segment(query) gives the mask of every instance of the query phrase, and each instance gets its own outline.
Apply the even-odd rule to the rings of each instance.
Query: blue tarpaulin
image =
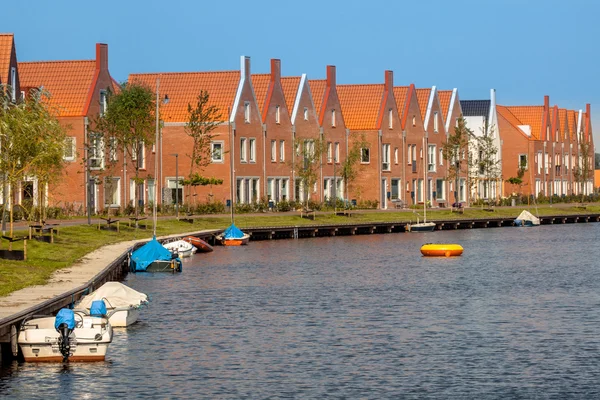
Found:
[[[54,325],[56,330],[58,330],[60,325],[65,322],[70,330],[71,330],[75,328],[75,319],[73,310],[64,308],[60,309],[56,316]]]
[[[244,234],[242,231],[233,224],[230,226],[223,232],[222,237],[226,239],[239,239],[243,238]]]
[[[93,316],[105,316],[107,312],[107,309],[105,304],[103,300],[94,300],[91,305],[90,310],[90,315]]]
[[[131,258],[135,265],[135,271],[145,271],[150,264],[157,260],[162,260],[166,261],[171,260],[172,256],[168,249],[167,249],[154,238],[143,246],[133,252]]]

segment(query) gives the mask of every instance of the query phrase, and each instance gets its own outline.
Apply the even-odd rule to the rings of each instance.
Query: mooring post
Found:
[[[33,239],[32,238],[32,228],[30,225],[29,230],[29,240]]]
[[[24,260],[27,260],[27,240],[24,240]]]
[[[16,326],[14,324],[12,325],[11,326],[10,339],[11,349],[13,356],[16,357],[18,356],[18,344],[17,339],[18,339]],[[1,362],[1,357],[0,360]]]
[[[51,235],[50,239],[50,243],[54,243],[54,236],[53,234],[54,230],[52,227],[50,230]]]

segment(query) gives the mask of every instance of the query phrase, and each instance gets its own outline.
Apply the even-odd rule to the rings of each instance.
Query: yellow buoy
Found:
[[[448,257],[453,256],[461,256],[463,252],[463,247],[458,244],[433,244],[429,243],[422,246],[421,249],[421,253],[425,256]]]

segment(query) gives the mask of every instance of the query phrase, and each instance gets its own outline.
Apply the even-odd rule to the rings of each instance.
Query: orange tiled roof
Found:
[[[302,77],[282,77],[281,80],[282,88],[284,95],[287,107],[291,116],[294,107],[298,89]]]
[[[519,125],[523,125],[523,123],[518,119],[516,117],[507,107],[499,105],[497,105],[496,108],[497,112],[505,119],[516,129],[521,133],[528,138],[530,137],[523,131],[523,130],[519,128]]]
[[[431,91],[431,88],[427,88],[425,89],[416,89],[417,98],[422,118],[425,118],[426,113],[429,99]]]
[[[520,121],[522,125],[531,125],[531,130],[532,138],[539,140],[542,128],[543,112],[543,106],[508,106],[507,109]]]
[[[50,93],[49,105],[58,111],[58,116],[80,116],[84,115],[88,95],[95,76],[96,64],[95,60],[85,60],[81,61],[58,61],[24,62],[18,62],[20,83],[21,87],[34,88],[42,87]]]
[[[337,85],[337,91],[346,127],[352,130],[366,130],[377,129],[378,119],[381,107],[384,91],[384,84],[363,84],[361,85]]]
[[[8,82],[13,44],[14,37],[13,34],[0,34],[0,83],[7,84]]]
[[[567,110],[565,109],[559,109],[558,113],[559,121],[559,131],[562,137],[564,138],[564,134],[568,126],[566,123],[567,123]]]
[[[266,98],[271,76],[268,72],[267,74],[251,74],[252,83],[257,101],[258,106],[260,114],[262,115],[265,104]]]
[[[224,122],[228,117],[228,111],[233,105],[240,80],[240,71],[221,71],[217,72],[203,72],[148,74],[132,74],[128,77],[130,82],[139,82],[145,84],[154,90],[156,86],[156,80],[160,75],[160,93],[169,95],[169,103],[162,106],[161,113],[163,120],[171,122],[185,122],[190,118],[187,110],[188,104],[195,104],[197,97],[201,90],[209,92],[209,104],[218,107]]]
[[[437,92],[440,104],[443,121],[446,122],[448,115],[450,104],[451,99],[453,91],[451,90],[440,90]]]
[[[317,117],[319,117],[321,112],[322,103],[325,95],[326,83],[326,79],[320,80],[309,80],[309,85]]]
[[[393,92],[396,103],[398,109],[398,113],[399,117],[402,122],[402,128],[404,128],[405,120],[404,112],[406,108],[406,103],[408,95],[408,92],[410,88],[409,86],[405,86],[401,87],[394,87]]]
[[[571,141],[574,141],[576,137],[577,131],[577,112],[574,110],[567,110],[568,125],[569,127],[570,137]]]

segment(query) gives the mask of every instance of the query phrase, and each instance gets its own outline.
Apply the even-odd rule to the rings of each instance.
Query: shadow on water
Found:
[[[117,329],[105,363],[43,365],[14,363],[0,370],[0,394],[4,398],[36,398],[59,397],[86,398],[124,397],[199,398],[335,397],[358,398],[431,398],[598,397],[600,372],[599,354],[600,282],[598,271],[600,224],[545,226],[535,229],[492,229],[445,231],[422,234],[398,234],[258,242],[239,248],[217,248],[213,253],[199,254],[185,263],[182,275],[143,274],[129,275],[126,283],[152,297],[151,305],[142,311],[140,322],[129,329]],[[426,242],[459,242],[466,249],[462,258],[424,258],[418,250]]]

